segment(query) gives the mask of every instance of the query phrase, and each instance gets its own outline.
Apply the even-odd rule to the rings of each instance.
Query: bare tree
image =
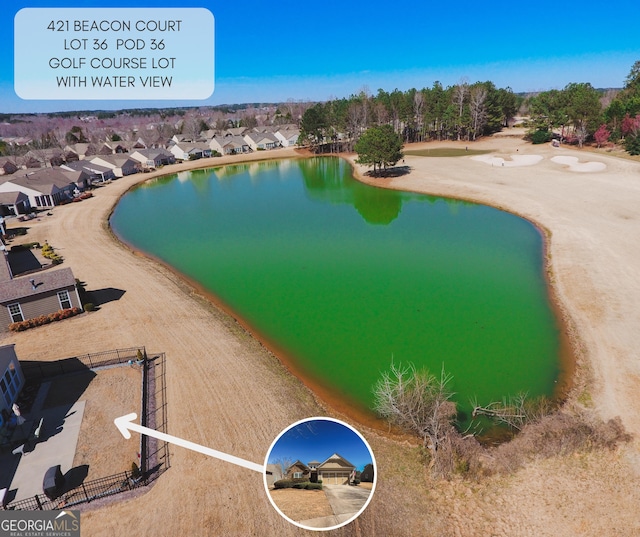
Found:
[[[422,141],[423,132],[424,128],[424,120],[425,98],[423,91],[416,91],[414,96],[413,109],[415,125],[420,137],[418,141]]]
[[[458,113],[457,124],[457,138],[460,142],[462,133],[463,123],[463,119],[464,109],[469,89],[468,83],[466,81],[462,81],[454,87],[452,96],[454,104],[456,105]]]
[[[389,371],[385,372],[373,388],[375,402],[374,409],[391,423],[420,437],[424,447],[430,450],[434,462],[438,454],[438,450],[455,431],[453,423],[456,413],[455,403],[450,400],[454,394],[448,386],[453,377],[446,373],[443,366],[439,379],[425,370],[418,371],[413,364],[406,366],[392,363]]]
[[[534,423],[539,421],[544,417],[552,413],[553,407],[549,399],[545,397],[530,398],[526,392],[521,392],[516,395],[505,398],[500,402],[492,402],[485,406],[478,405],[477,401],[472,401],[473,410],[472,415],[474,417],[481,415],[487,416],[496,422],[510,427],[519,431],[528,423]]]
[[[487,92],[486,87],[479,85],[472,88],[470,92],[470,109],[472,125],[473,139],[475,141],[477,136],[482,130],[486,124],[487,118],[486,104]]]
[[[284,477],[288,468],[296,462],[296,459],[290,456],[282,456],[273,460],[271,464],[275,464],[279,467],[281,471],[281,475]]]

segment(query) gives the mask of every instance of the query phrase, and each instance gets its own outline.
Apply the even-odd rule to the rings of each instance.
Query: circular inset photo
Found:
[[[274,441],[266,456],[264,481],[267,494],[274,508],[288,521],[302,528],[310,530],[331,530],[348,524],[360,515],[371,501],[376,485],[376,464],[372,450],[362,435],[350,425],[335,419],[323,417],[315,417],[296,422],[283,431]]]

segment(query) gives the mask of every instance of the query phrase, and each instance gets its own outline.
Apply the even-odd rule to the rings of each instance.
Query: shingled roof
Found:
[[[64,268],[56,270],[48,270],[13,279],[8,281],[0,282],[0,303],[6,303],[19,300],[29,296],[33,296],[74,286],[75,284],[75,278],[70,268]],[[30,280],[34,279],[35,290]]]

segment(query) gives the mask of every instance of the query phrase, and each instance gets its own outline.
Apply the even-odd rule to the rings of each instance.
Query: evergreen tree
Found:
[[[353,148],[358,154],[358,164],[373,165],[373,174],[376,175],[376,166],[378,170],[395,165],[403,156],[402,150],[403,144],[401,136],[395,132],[391,125],[387,125],[375,126],[370,128],[363,134]]]

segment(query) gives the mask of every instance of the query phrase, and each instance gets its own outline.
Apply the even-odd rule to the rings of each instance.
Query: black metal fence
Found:
[[[43,494],[8,503],[3,509],[7,510],[50,510],[66,508],[96,501],[114,495],[146,486],[152,483],[170,467],[168,443],[146,435],[141,435],[141,463],[140,474],[136,476],[127,471],[83,483],[76,487],[62,492],[53,500]],[[93,364],[93,368],[107,365],[126,364],[136,360],[139,348],[146,359],[143,363],[142,402],[141,425],[167,433],[166,364],[166,357],[163,352],[147,357],[145,347],[128,348],[77,357]],[[46,373],[50,370],[35,370],[31,372]],[[59,372],[54,375],[46,375],[44,378],[61,374]]]
[[[49,378],[57,376],[106,366],[123,364],[135,361],[141,356],[146,357],[146,348],[144,346],[119,349],[117,349],[77,356],[51,362],[29,361],[21,361],[21,367],[24,375],[27,380],[35,380]]]
[[[67,508],[80,504],[89,502],[133,489],[148,484],[142,477],[135,477],[129,472],[125,472],[87,482],[69,491],[65,492],[55,499],[51,499],[43,494],[10,503],[4,508],[8,510],[51,510]]]

